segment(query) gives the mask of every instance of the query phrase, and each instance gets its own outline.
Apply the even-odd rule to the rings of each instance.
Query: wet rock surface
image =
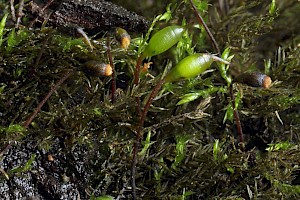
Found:
[[[54,3],[45,9],[44,9],[46,4],[38,1],[31,1],[30,8],[31,12],[39,16],[43,20],[48,20],[50,24],[51,24],[57,27],[64,27],[65,31],[70,30],[72,26],[80,27],[91,34],[95,34],[104,31],[111,30],[112,28],[121,27],[133,32],[146,32],[150,23],[147,19],[133,12],[131,12],[122,7],[106,1],[100,0],[87,0],[83,1],[79,0],[65,0],[58,3],[60,4]]]
[[[58,145],[54,145],[52,151],[56,152],[51,156],[55,157],[53,161],[49,161],[47,153],[39,150],[35,147],[35,142],[31,141],[25,142],[21,144],[13,145],[3,156],[0,167],[3,169],[15,169],[19,167],[24,166],[34,153],[36,156],[31,166],[31,170],[22,172],[18,172],[9,177],[9,180],[2,179],[0,182],[1,186],[0,198],[3,199],[80,199],[84,199],[85,194],[78,192],[84,190],[86,180],[79,176],[84,176],[85,170],[80,171],[75,169],[84,169],[85,165],[79,166],[82,162],[78,162],[74,165],[63,153],[63,149],[59,146],[59,139],[56,139]],[[83,149],[78,149],[83,157],[87,152]],[[74,182],[80,181],[81,188]]]
[[[28,138],[22,143],[14,145],[3,154],[3,158],[0,163],[0,167],[9,174],[9,179],[0,179],[0,199],[48,199],[89,199],[90,194],[99,195],[105,191],[109,191],[113,194],[115,187],[113,183],[113,177],[117,177],[121,174],[114,173],[111,177],[105,169],[107,162],[101,163],[101,159],[97,159],[97,156],[102,157],[104,153],[98,152],[92,153],[87,147],[79,145],[70,149],[65,147],[61,139],[56,138],[51,149],[51,154],[37,148],[36,144],[33,140]],[[35,158],[29,168],[25,171],[24,167],[28,161],[35,154]],[[112,164],[111,169],[115,167]]]

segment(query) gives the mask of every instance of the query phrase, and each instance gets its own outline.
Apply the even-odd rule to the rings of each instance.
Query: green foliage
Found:
[[[91,196],[90,200],[113,200],[114,198],[113,197],[108,195],[103,195],[105,196],[101,196],[97,197]]]
[[[7,127],[0,127],[0,132],[2,132],[3,134],[3,132],[10,135],[11,134],[21,134],[23,135],[26,130],[22,125],[18,124],[11,124]]]
[[[287,90],[283,89],[282,89],[279,94],[275,96],[270,98],[268,104],[269,102],[269,105],[275,108],[282,110],[286,109],[294,105],[299,105],[300,101],[300,97],[299,92],[300,90],[297,88],[293,89]],[[291,95],[291,90],[294,92]]]
[[[101,108],[94,108],[93,110],[93,114],[95,114],[97,116],[102,116],[103,114]]]
[[[218,139],[216,139],[213,146],[213,157],[214,161],[218,163],[222,162],[228,158],[227,154],[225,153],[223,153],[222,147],[222,143],[221,145]],[[227,167],[227,170],[232,172],[232,170]]]
[[[140,155],[143,159],[146,155],[147,157],[147,152],[151,146],[151,145],[155,143],[156,142],[151,142],[151,131],[148,132],[148,133],[145,141],[142,141],[143,148],[142,149],[140,153],[139,151],[139,157]]]
[[[161,21],[165,20],[166,22],[170,21],[170,20],[172,17],[173,10],[175,10],[171,7],[173,6],[172,4],[168,4],[168,6],[166,8],[166,12],[160,16],[159,20]],[[174,5],[174,7],[175,9],[176,5]]]
[[[293,196],[299,197],[300,195],[300,185],[293,185],[282,183],[276,180],[275,179],[273,183],[274,185],[274,186],[278,188],[278,190],[282,192],[288,196],[294,197]]]
[[[25,164],[24,166],[20,166],[12,169],[10,171],[9,169],[9,174],[22,173],[26,172],[30,170],[31,170],[33,162],[35,161],[36,155],[37,154],[32,154],[30,158]]]
[[[214,143],[213,150],[213,156],[215,161],[218,161],[218,155],[220,151],[219,141],[217,138]]]
[[[231,122],[233,122],[234,110],[235,109],[237,109],[237,111],[240,106],[241,106],[242,102],[242,95],[240,91],[238,91],[235,97],[234,102],[234,109],[231,102],[229,102],[227,106],[224,108],[226,111],[225,115],[223,119],[223,123],[225,123],[228,119]]]
[[[16,47],[22,42],[27,39],[29,34],[28,30],[24,29],[18,30],[16,34],[15,29],[13,29],[9,32],[7,42],[6,51],[10,52],[12,51],[14,47]]]
[[[213,94],[214,93],[219,92],[224,93],[226,92],[226,88],[222,87],[210,87],[210,88],[198,91],[195,91],[191,93],[184,94],[184,95],[180,97],[182,99],[176,104],[179,105],[180,105],[188,103],[197,99],[201,97],[207,97]]]
[[[6,86],[5,84],[2,84],[0,88],[0,96],[2,94]]]
[[[230,101],[227,106],[225,108],[226,112],[223,119],[223,123],[224,123],[228,120],[231,122],[233,122],[234,110]]]
[[[266,60],[265,59],[264,65],[265,69],[264,72],[265,74],[269,74],[272,66],[272,64],[270,59]]]
[[[200,30],[200,32],[197,36],[196,34],[196,39],[198,46],[202,49],[203,47],[203,49],[208,46],[207,41],[207,34],[204,27],[200,24],[195,24],[194,27]],[[207,0],[193,0],[194,3],[197,9],[200,13],[205,22],[207,23],[208,19],[207,13],[209,4]]]
[[[200,0],[202,1],[197,0],[193,0],[194,3],[196,7],[200,12],[202,14],[206,12],[207,12],[208,8],[208,1],[206,0]]]
[[[193,194],[193,192],[191,191],[186,191],[184,187],[183,192],[183,193],[180,199],[180,200],[184,200],[188,198],[189,196]]]
[[[176,56],[176,61],[177,63],[185,57],[187,53],[189,55],[194,54],[193,37],[194,34],[192,30],[187,29],[183,34],[181,38],[180,38],[178,42],[175,50],[174,51],[174,52]],[[187,20],[183,20],[182,25],[182,26],[186,27],[187,26],[186,21]]]
[[[1,20],[0,25],[0,48],[2,46],[3,38],[3,34],[4,30],[8,15],[8,13],[6,13]]]
[[[276,6],[276,0],[272,0],[271,5],[270,3],[269,13],[270,15],[274,15],[276,12],[277,11]]]
[[[291,148],[291,147],[295,147],[296,146],[287,141],[283,142],[274,144],[268,144],[269,147],[266,150],[270,152],[275,151],[283,150],[287,150]]]
[[[299,166],[293,164],[293,160],[291,163],[290,161],[298,158],[298,155],[294,153],[300,150],[299,149],[298,145],[291,144],[291,143],[287,141],[285,142],[281,142],[274,144],[269,144],[269,147],[267,149],[268,153],[268,157],[271,161],[267,166],[267,170],[264,175],[267,180],[269,180],[276,190],[283,194],[286,198],[294,198],[300,196],[300,186],[293,184],[291,175],[299,170]]]
[[[175,169],[176,169],[176,168],[180,162],[184,159],[185,154],[186,144],[189,140],[189,136],[185,135],[178,135],[176,138],[176,156],[174,162],[173,164],[172,162],[172,168]]]
[[[226,82],[228,86],[232,83],[232,79],[227,75],[227,73],[229,69],[229,65],[227,65],[224,63],[218,62],[218,65],[220,73],[222,77]],[[235,55],[230,55],[230,48],[226,48],[223,52],[221,56],[221,58],[230,62],[234,56]]]
[[[80,38],[72,39],[72,38],[61,35],[56,35],[53,39],[58,41],[54,41],[56,42],[63,48],[63,52],[70,52],[72,48],[74,48],[76,46],[86,46],[86,45],[83,40],[84,39]]]

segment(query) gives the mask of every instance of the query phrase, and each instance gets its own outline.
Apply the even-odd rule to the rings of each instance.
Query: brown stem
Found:
[[[42,47],[39,52],[35,62],[33,66],[30,68],[29,73],[30,71],[29,76],[30,78],[34,77],[37,70],[37,68],[44,52],[46,48],[45,48],[48,41],[51,36],[52,36],[51,33],[47,36],[46,37],[42,44]]]
[[[111,52],[110,40],[108,37],[107,42],[107,53],[109,60],[110,65],[112,68],[112,79],[111,92],[111,96],[112,94],[111,99],[112,103],[114,103],[116,98],[116,74],[113,62],[113,60]]]
[[[33,120],[41,109],[42,107],[50,97],[65,80],[72,74],[72,71],[67,71],[69,72],[66,72],[62,78],[55,84],[44,98],[38,105],[36,109],[34,111],[32,115],[26,120],[24,124],[23,123],[24,128],[28,128],[29,125]]]
[[[136,137],[133,148],[133,158],[131,171],[132,179],[132,191],[133,199],[135,200],[137,199],[136,192],[136,174],[137,156],[138,150],[140,143],[142,126],[141,128],[140,124],[141,124],[140,122],[137,128]],[[140,55],[137,60],[136,66],[134,72],[134,79],[133,84],[134,82],[134,86],[138,86],[139,82],[140,71],[140,67],[144,58],[142,55]],[[135,99],[136,103],[136,111],[140,120],[142,120],[141,119],[143,115],[141,109],[141,103],[140,98],[138,95]]]
[[[156,96],[162,86],[165,82],[165,79],[161,79],[163,80],[160,80],[152,91],[149,97],[149,98],[146,103],[143,110],[142,115],[140,119],[139,127],[142,128],[144,125],[145,119],[151,104],[152,104],[153,100]],[[141,131],[137,133],[140,133],[138,134],[136,135],[141,135]]]
[[[140,142],[138,138],[138,135],[136,135],[136,139],[134,143],[133,152],[133,158],[131,171],[132,179],[132,191],[133,199],[135,200],[137,199],[136,192],[136,172],[137,158],[137,154]]]
[[[239,136],[239,141],[241,144],[244,140],[243,139],[243,132],[239,116],[237,109],[235,107],[235,98],[233,92],[233,87],[231,83],[230,88],[230,94],[233,110],[234,108],[234,116],[236,123],[237,129]]]
[[[135,97],[136,105],[136,110],[138,118],[140,119],[141,115],[142,117],[141,103],[140,97]]]
[[[145,119],[151,104],[153,101],[153,100],[159,91],[161,87],[165,82],[165,79],[162,79],[154,88],[151,93],[145,105],[142,113],[140,117],[139,123],[137,129],[136,135],[136,139],[134,144],[133,153],[132,172],[131,171],[132,177],[132,188],[133,198],[134,200],[137,198],[136,195],[136,180],[135,182],[136,177],[136,173],[137,157],[138,150],[142,136],[142,129],[144,125]]]
[[[192,6],[197,18],[199,22],[199,23],[203,25],[211,40],[213,44],[213,45],[217,52],[220,57],[221,55],[221,53],[217,43],[215,39],[210,31],[208,27],[201,16],[194,3],[193,4],[193,0],[190,0],[190,2]]]
[[[134,84],[137,85],[139,84],[140,68],[140,67],[144,58],[142,55],[140,55],[137,61],[136,66],[134,73]]]
[[[139,84],[140,68],[141,65],[144,58],[142,55],[140,55],[137,61],[134,73],[134,86],[137,86]],[[136,103],[136,111],[137,113],[139,118],[140,118],[142,114],[141,107],[140,97],[136,97],[135,99]]]

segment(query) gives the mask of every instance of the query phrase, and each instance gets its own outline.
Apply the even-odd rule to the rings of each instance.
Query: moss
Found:
[[[292,3],[278,3],[276,12],[269,12],[270,2],[260,1],[236,1],[229,4],[229,10],[218,6],[217,1],[211,1],[211,5],[207,11],[206,18],[221,48],[230,47],[234,65],[220,72],[217,65],[194,79],[165,84],[155,99],[145,121],[141,146],[139,150],[136,180],[138,196],[147,199],[155,198],[160,199],[290,199],[299,197],[299,127],[300,120],[299,113],[300,92],[299,87],[299,25],[290,28],[285,21],[293,22],[298,20]],[[206,35],[195,29],[189,30],[177,47],[161,55],[151,58],[152,66],[142,78],[138,87],[133,86],[133,74],[141,39],[138,34],[132,36],[132,44],[126,52],[121,48],[113,36],[107,35],[98,38],[93,51],[80,39],[64,35],[51,27],[35,30],[24,28],[18,30],[7,26],[3,32],[3,39],[0,48],[0,117],[1,148],[13,141],[13,148],[31,149],[36,161],[43,159],[42,155],[36,153],[36,148],[45,154],[50,153],[59,160],[57,173],[76,174],[79,178],[74,183],[87,186],[81,189],[81,195],[87,199],[91,196],[110,195],[116,197],[131,198],[131,168],[133,148],[139,118],[136,109],[136,97],[140,97],[143,106],[153,88],[165,73],[181,59],[190,53],[200,51],[204,48],[213,53],[213,47]],[[226,113],[231,112],[228,85],[230,79],[245,71],[266,71],[274,81],[270,89],[255,88],[239,83],[234,83],[233,90],[238,99],[237,103],[245,138],[245,151],[241,150],[234,121],[223,119]],[[111,41],[112,56],[117,74],[117,95],[115,103],[111,103],[111,77],[91,77],[83,73],[82,66],[87,60],[109,63],[106,52],[107,39]],[[68,71],[73,71],[72,75],[53,93],[26,131],[18,129],[10,131],[12,127],[21,127],[49,91],[63,76]],[[173,18],[170,22],[158,21],[155,27],[171,24],[181,24],[182,15],[187,22],[195,23],[189,4],[182,3],[171,12]],[[26,141],[34,141],[32,146],[26,147]],[[25,171],[38,170],[34,166]],[[279,33],[285,36],[270,37]],[[272,144],[278,148],[268,149]],[[26,166],[26,162],[19,167]],[[204,47],[199,44],[205,43]]]

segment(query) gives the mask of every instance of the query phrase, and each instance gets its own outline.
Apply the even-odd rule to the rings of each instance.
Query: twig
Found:
[[[24,13],[23,14],[24,0],[20,0],[19,5],[19,7],[18,12],[16,18],[17,16],[16,23],[16,28],[18,28],[21,21],[21,19]]]
[[[218,54],[218,56],[221,56],[221,52],[215,39],[210,31],[208,27],[201,16],[194,3],[193,4],[193,0],[190,0],[190,2],[194,11],[199,22],[199,23],[203,25],[210,38],[212,42],[214,47]]]
[[[32,115],[26,120],[24,124],[23,123],[24,128],[28,128],[29,124],[30,124],[39,112],[40,111],[42,107],[50,97],[65,80],[71,75],[73,71],[69,71],[67,72],[66,72],[62,78],[55,84],[44,98],[38,105],[36,109],[34,111]]]
[[[12,18],[13,21],[16,22],[16,17],[14,5],[14,0],[10,0],[10,7]]]
[[[42,13],[56,0],[49,0],[42,9],[41,8],[38,12]],[[33,19],[29,25],[29,28],[31,28],[37,21],[39,17],[37,16],[34,20]],[[52,14],[51,12],[50,16]]]
[[[107,55],[109,59],[110,65],[112,68],[112,79],[111,92],[111,96],[112,94],[111,99],[112,103],[114,103],[116,98],[116,72],[114,67],[113,60],[111,52],[110,40],[108,37],[107,42]]]

